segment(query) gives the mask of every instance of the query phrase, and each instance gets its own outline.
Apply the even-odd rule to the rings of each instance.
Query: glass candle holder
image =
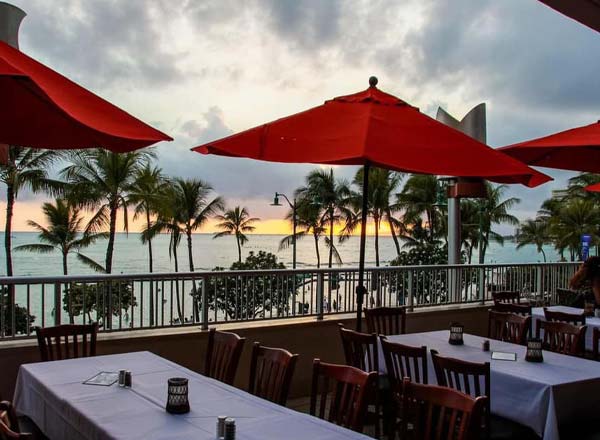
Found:
[[[587,300],[584,304],[584,315],[588,317],[594,316],[595,304],[594,302],[587,302]]]
[[[188,379],[184,378],[170,378],[168,381],[168,396],[167,400],[166,411],[173,414],[182,414],[190,412],[190,407],[188,397]]]
[[[464,343],[463,336],[464,331],[464,327],[462,324],[458,323],[451,323],[450,328],[449,343],[453,345],[461,345]]]
[[[539,362],[537,363],[543,362],[542,344],[542,340],[539,338],[530,338],[527,343],[527,349],[526,353],[525,360],[529,362]]]

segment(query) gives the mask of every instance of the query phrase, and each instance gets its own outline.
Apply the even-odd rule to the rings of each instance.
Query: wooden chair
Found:
[[[339,327],[346,364],[362,370],[366,372],[379,372],[378,342],[378,338],[376,334],[370,334],[360,333],[346,328],[340,323]]]
[[[540,338],[541,332],[543,329],[543,345],[544,349],[562,354],[583,357],[585,353],[585,337],[587,326],[576,326],[566,322],[556,321],[549,321],[539,320],[536,332],[536,337]]]
[[[600,347],[600,328],[594,327],[593,330],[593,359],[599,361],[600,361],[600,357],[599,353]]]
[[[367,410],[367,415],[366,424],[375,424],[375,436],[379,438],[380,430],[380,420],[385,419],[385,417],[381,412],[384,395],[389,389],[385,389],[386,383],[379,380],[379,363],[378,338],[376,334],[369,334],[361,333],[345,328],[340,323],[339,327],[346,364],[353,367],[368,373],[374,371],[377,377],[375,393],[369,397],[373,399],[374,411]]]
[[[250,393],[283,406],[286,404],[290,386],[298,356],[297,354],[292,354],[286,350],[277,348],[272,348],[261,346],[259,342],[255,342],[253,347],[250,367],[249,390]]]
[[[35,327],[42,362],[74,358],[95,356],[98,327],[97,322],[92,324],[80,325],[71,324],[45,328]]]
[[[570,313],[550,310],[544,306],[544,314],[546,321],[565,322],[571,324],[575,326],[582,326],[586,324],[586,318],[583,312],[579,314],[580,313]]]
[[[21,432],[18,419],[12,403],[8,401],[0,401],[0,439],[4,440],[13,439],[20,439],[22,440],[34,438],[33,434]]]
[[[428,384],[428,370],[427,347],[414,347],[388,341],[385,336],[381,336],[380,338],[387,371],[387,377],[393,397],[391,404],[394,411],[386,412],[386,425],[390,434],[390,438],[394,438],[395,433],[401,425],[403,415],[401,410],[403,398],[403,382],[406,377],[412,382],[424,384]]]
[[[521,296],[520,292],[514,291],[498,291],[496,292],[492,292],[492,297],[494,304],[502,303],[515,304],[521,304]]]
[[[377,375],[374,371],[369,373],[350,366],[323,363],[318,359],[314,359],[310,404],[310,414],[333,423],[362,433],[367,411],[367,406],[376,385]]]
[[[485,408],[489,406],[487,397],[481,396],[475,398],[450,388],[438,386],[411,383],[407,377],[403,384],[403,409],[406,416],[402,418],[402,439],[429,440],[474,440],[479,438],[480,432],[480,423]]]
[[[230,385],[233,384],[244,344],[245,340],[234,333],[217,331],[213,328],[209,330],[208,343],[205,365],[205,375]]]
[[[474,398],[482,396],[486,396],[484,415],[485,437],[490,439],[490,421],[491,419],[490,406],[491,395],[490,390],[491,386],[490,375],[490,362],[476,363],[440,356],[436,350],[431,350],[431,355],[436,375],[438,385],[451,388],[471,396]]]
[[[583,297],[579,295],[579,292],[570,289],[556,288],[556,294],[557,304],[560,305],[574,307],[583,308],[584,304]]]
[[[378,307],[380,308],[365,309],[364,312],[367,325],[368,333],[374,333],[380,335],[389,335],[406,334],[406,307]]]
[[[500,312],[490,310],[488,313],[488,337],[494,339],[521,345],[526,345],[527,338],[531,327],[531,316],[524,316],[516,314]]]

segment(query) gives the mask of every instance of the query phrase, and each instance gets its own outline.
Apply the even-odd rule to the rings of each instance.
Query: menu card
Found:
[[[100,372],[91,378],[82,383],[90,386],[91,385],[106,386],[110,386],[117,382],[119,378],[119,372]]]

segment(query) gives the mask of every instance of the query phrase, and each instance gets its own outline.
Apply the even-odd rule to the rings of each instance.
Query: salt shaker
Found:
[[[125,386],[125,382],[126,370],[119,370],[119,378],[118,383],[120,387],[124,387]]]
[[[125,387],[127,388],[131,388],[132,384],[132,374],[129,370],[125,372]]]
[[[235,440],[236,436],[236,430],[235,419],[231,418],[227,418],[225,421],[225,432],[224,439],[227,440]]]
[[[216,436],[217,440],[222,439],[225,435],[225,422],[227,418],[227,416],[218,416],[217,421],[216,432]]]
[[[482,349],[485,353],[486,352],[490,351],[490,341],[488,340],[484,340],[482,344]]]

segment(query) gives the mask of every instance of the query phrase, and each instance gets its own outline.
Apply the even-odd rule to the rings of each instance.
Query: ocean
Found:
[[[194,266],[196,270],[210,270],[217,266],[227,268],[237,260],[237,247],[234,237],[213,238],[212,234],[194,234],[193,239]],[[113,265],[113,273],[148,273],[148,260],[147,247],[141,243],[139,233],[118,233],[116,237]],[[62,265],[61,256],[58,251],[50,254],[41,254],[19,251],[13,251],[14,274],[24,276],[62,275]],[[486,253],[486,263],[532,263],[544,261],[534,246],[525,246],[517,251],[515,242],[507,240],[503,246],[493,243]],[[279,260],[291,269],[292,263],[292,248],[279,251],[278,247],[283,235],[249,235],[249,241],[242,249],[243,259],[250,251],[257,252],[262,250],[276,254]],[[175,266],[168,253],[169,235],[160,235],[153,242],[154,272],[172,272]],[[297,255],[297,268],[316,267],[316,259],[314,241],[311,236],[298,240]],[[348,241],[336,245],[343,261],[342,266],[358,266],[359,237],[351,237]],[[380,265],[387,265],[397,255],[391,236],[380,237]],[[105,239],[85,249],[81,252],[103,265],[106,248]],[[14,232],[13,237],[13,247],[25,244],[38,243],[36,232]],[[69,255],[69,274],[73,275],[93,273],[93,271],[79,262],[74,255]],[[178,250],[180,271],[186,271],[188,267],[186,240],[184,236]],[[374,237],[367,237],[367,248],[366,252],[367,266],[375,266]],[[551,245],[545,248],[548,261],[559,261],[559,256]],[[328,251],[323,241],[320,245],[321,265],[327,265]],[[6,275],[3,242],[0,254],[0,275]],[[472,261],[477,262],[476,252]]]

